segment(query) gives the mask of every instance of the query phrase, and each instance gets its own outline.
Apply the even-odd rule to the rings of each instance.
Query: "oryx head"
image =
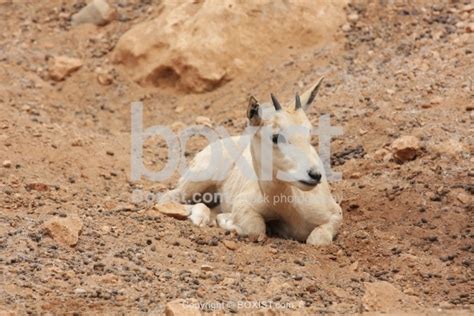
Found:
[[[316,84],[300,96],[296,95],[294,100],[290,106],[282,106],[275,96],[271,94],[272,104],[260,104],[254,96],[250,98],[247,114],[249,125],[259,129],[252,139],[251,148],[254,167],[261,180],[263,173],[271,174],[272,181],[283,181],[305,191],[310,190],[317,186],[324,179],[324,172],[322,163],[316,151],[311,144],[311,132],[312,126],[306,114],[307,110],[316,97],[321,85],[323,77]]]

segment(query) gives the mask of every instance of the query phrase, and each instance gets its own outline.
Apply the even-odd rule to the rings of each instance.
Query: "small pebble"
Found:
[[[207,265],[205,264],[201,266],[201,270],[204,271],[212,271],[213,269],[213,267],[209,265]]]

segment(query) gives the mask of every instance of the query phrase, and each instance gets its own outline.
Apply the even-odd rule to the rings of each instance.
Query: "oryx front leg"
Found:
[[[306,241],[307,244],[322,246],[328,245],[332,243],[334,237],[337,233],[342,221],[342,211],[339,206],[335,213],[331,216],[328,222],[313,229],[313,230],[308,237]]]
[[[217,222],[218,226],[226,230],[232,230],[236,231],[239,235],[250,236],[257,236],[261,234],[265,234],[266,229],[266,225],[262,216],[254,211],[252,210],[244,210],[240,209],[234,213],[223,213],[217,215]]]
[[[236,230],[234,231],[238,231],[237,227],[234,224],[232,220],[232,214],[230,213],[221,213],[216,216],[217,224],[219,227],[229,231]]]
[[[239,235],[250,236],[257,236],[266,233],[266,225],[264,219],[261,214],[257,213],[253,208],[249,207],[245,208],[240,208],[237,204],[232,213],[231,219],[233,224]]]
[[[193,223],[194,224],[201,227],[206,226],[214,226],[215,224],[215,220],[212,220],[211,215],[211,211],[206,205],[202,203],[197,203],[199,204],[191,205],[186,205],[186,207],[190,212],[190,216],[188,217]]]

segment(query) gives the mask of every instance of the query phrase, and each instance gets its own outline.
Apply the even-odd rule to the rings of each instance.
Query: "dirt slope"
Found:
[[[112,313],[162,313],[167,303],[178,298],[202,304],[202,311],[220,313],[256,311],[256,307],[271,307],[270,313],[358,313],[378,311],[406,311],[433,314],[471,314],[473,306],[472,241],[473,236],[472,133],[474,95],[473,84],[473,9],[467,3],[351,5],[347,8],[348,21],[328,43],[297,49],[285,46],[279,53],[283,58],[258,65],[253,74],[237,77],[210,93],[187,94],[168,88],[143,88],[135,83],[111,63],[111,54],[120,36],[135,24],[157,15],[157,4],[152,1],[115,1],[120,18],[105,26],[70,26],[70,15],[78,11],[85,3],[55,0],[24,3],[0,0],[0,231],[0,313]],[[264,100],[272,90],[286,100],[324,74],[327,82],[309,116],[316,124],[320,113],[331,113],[331,124],[344,127],[344,135],[332,142],[334,169],[343,173],[344,181],[332,184],[336,195],[341,198],[345,222],[333,245],[322,249],[288,240],[240,238],[216,228],[200,229],[185,221],[178,221],[161,215],[142,204],[133,206],[130,193],[137,188],[158,192],[174,185],[176,177],[163,184],[130,181],[130,102],[141,99],[145,105],[145,126],[156,124],[193,124],[197,115],[209,117],[214,126],[223,125],[236,135],[245,127],[246,98],[253,93]],[[43,224],[52,218],[70,218],[78,214],[83,226],[76,246],[70,247],[56,242]],[[399,164],[389,157],[392,142],[403,135],[417,136],[422,146],[415,160]],[[47,76],[52,57],[64,55],[81,59],[83,65],[63,81],[55,82]],[[166,150],[158,140],[150,140],[145,149],[147,163],[156,167],[165,162]],[[206,144],[198,139],[189,148],[190,157]],[[104,72],[112,81],[110,85],[100,84],[97,77]],[[234,241],[237,247],[226,247],[225,241]]]

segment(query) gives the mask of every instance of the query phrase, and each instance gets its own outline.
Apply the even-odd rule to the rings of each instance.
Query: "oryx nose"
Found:
[[[319,172],[315,169],[310,169],[308,172],[309,177],[314,180],[319,182],[321,180],[321,176],[322,177],[320,172]]]

